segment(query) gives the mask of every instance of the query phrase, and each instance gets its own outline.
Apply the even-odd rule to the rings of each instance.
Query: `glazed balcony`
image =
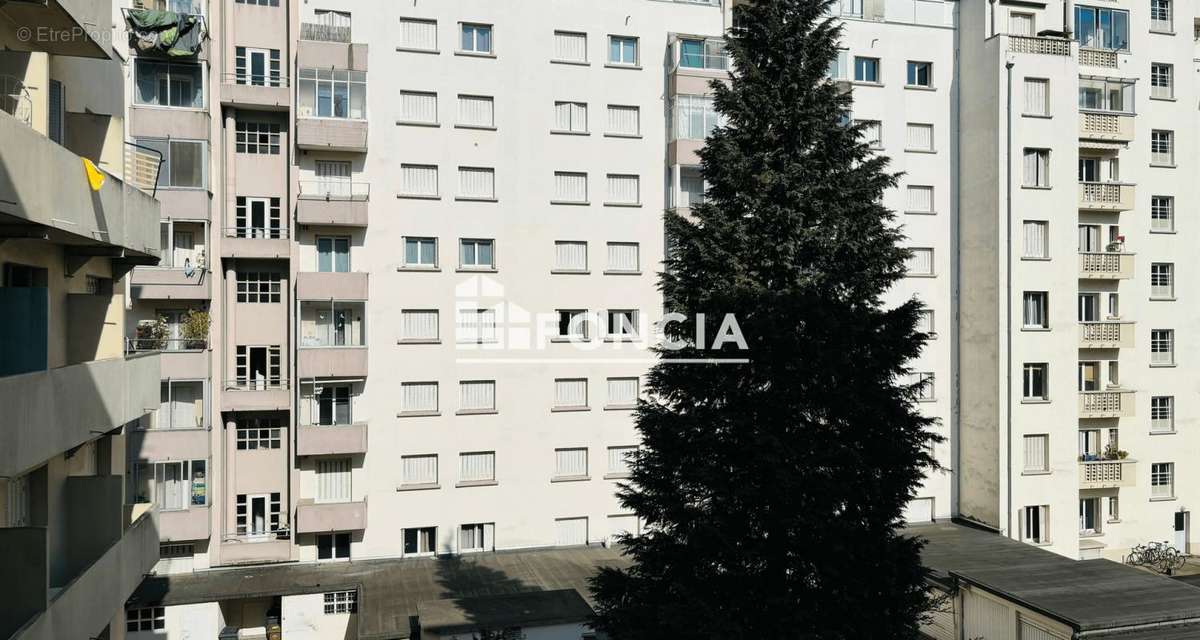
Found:
[[[365,339],[365,304],[361,301],[326,300],[302,300],[300,304],[300,347],[298,351],[298,373],[301,378],[361,378],[367,375],[368,352]],[[313,275],[365,275],[366,274],[308,274]],[[365,284],[365,277],[358,280]]]
[[[1136,461],[1125,459],[1120,460],[1088,461],[1079,461],[1079,489],[1102,489],[1128,487],[1134,486],[1136,481]]]
[[[350,454],[365,453],[367,449],[367,423],[354,423],[342,425],[303,425],[298,428],[297,439],[297,456]]]
[[[1079,391],[1079,418],[1112,418],[1133,417],[1135,413],[1135,394],[1132,390],[1111,389],[1102,391]]]
[[[305,225],[345,226],[366,227],[368,223],[368,206],[370,191],[370,183],[329,180],[301,180],[299,184],[296,213],[297,223]]]
[[[1134,275],[1134,254],[1130,253],[1106,252],[1079,252],[1079,278],[1084,279],[1114,280],[1129,279]]]
[[[1079,348],[1102,348],[1106,349],[1121,348],[1130,348],[1134,347],[1135,322],[1107,321],[1086,322],[1080,321],[1079,326]]]
[[[1133,209],[1136,196],[1135,185],[1126,183],[1108,182],[1079,182],[1079,209],[1087,211],[1127,211]]]
[[[315,502],[310,499],[301,499],[297,506],[296,533],[324,533],[334,531],[364,530],[367,525],[367,501],[337,502]]]

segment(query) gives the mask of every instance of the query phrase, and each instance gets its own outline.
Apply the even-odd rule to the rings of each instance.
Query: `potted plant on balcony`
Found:
[[[1120,450],[1115,444],[1108,444],[1103,454],[1103,460],[1113,461],[1114,460],[1122,460],[1126,458],[1128,454],[1125,450]]]
[[[1106,246],[1106,251],[1116,253],[1122,253],[1124,250],[1125,235],[1117,235],[1115,239]]]
[[[168,330],[166,320],[162,317],[151,320],[139,320],[135,328],[134,351],[161,350],[165,348]]]
[[[184,317],[181,326],[181,334],[183,338],[185,349],[197,350],[206,348],[210,325],[210,316],[207,311],[197,310],[190,310]]]

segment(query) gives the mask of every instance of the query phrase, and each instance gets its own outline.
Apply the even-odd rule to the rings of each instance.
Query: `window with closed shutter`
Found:
[[[564,271],[586,271],[588,267],[587,262],[587,243],[579,241],[556,241],[555,246],[555,270]]]
[[[1048,88],[1049,81],[1045,79],[1031,78],[1024,79],[1024,92],[1025,100],[1024,113],[1028,115],[1044,116],[1049,115]]]
[[[437,93],[428,92],[402,91],[400,95],[401,120],[405,122],[428,124],[434,124],[438,123],[437,112]]]
[[[1048,436],[1044,434],[1030,435],[1024,436],[1024,472],[1043,472],[1048,471],[1047,444]]]
[[[638,520],[636,514],[620,514],[608,516],[609,538],[610,542],[617,542],[621,536],[627,535],[634,536],[638,535]]]
[[[316,502],[349,502],[351,498],[351,466],[349,458],[338,458],[334,459],[318,459],[317,464],[316,477],[317,489]]]
[[[436,382],[414,382],[412,383],[402,383],[402,412],[410,413],[415,412],[436,412],[438,408],[438,391]]]
[[[608,255],[608,265],[607,269],[610,271],[629,272],[636,272],[640,269],[639,243],[625,243],[611,242],[607,243]]]
[[[587,456],[588,450],[585,448],[563,448],[555,450],[556,462],[555,475],[559,477],[573,477],[586,476],[588,473],[588,463]]]
[[[399,48],[423,51],[437,51],[437,21],[406,18],[401,18],[399,34]]]
[[[913,213],[933,213],[933,187],[921,185],[909,185],[907,188],[907,200],[906,211]]]
[[[910,275],[933,275],[933,248],[913,248],[907,263],[907,273]]]
[[[491,96],[459,95],[458,100],[459,125],[474,127],[483,127],[487,128],[494,127],[494,100]]]
[[[473,452],[460,454],[460,481],[469,482],[490,481],[495,479],[495,452]]]
[[[583,545],[587,544],[588,538],[588,521],[586,517],[580,517],[578,518],[562,518],[556,520],[556,544],[559,546],[570,546]]]
[[[557,379],[555,382],[555,406],[560,408],[579,407],[587,407],[587,379]]]
[[[460,197],[479,199],[495,199],[495,170],[491,168],[469,167],[459,167]]]
[[[425,455],[402,456],[402,484],[436,484],[438,480],[438,468],[437,455],[429,454]]]
[[[1025,221],[1023,224],[1023,256],[1033,258],[1044,258],[1048,257],[1047,233],[1047,222],[1043,221]]]
[[[608,133],[612,135],[627,136],[635,136],[640,135],[640,118],[639,107],[635,106],[613,105],[608,105]]]
[[[637,402],[639,381],[637,377],[616,377],[607,379],[608,389],[608,405],[613,407],[634,406]]]
[[[587,133],[588,129],[587,118],[587,103],[559,101],[554,104],[555,117],[554,132]]]
[[[608,474],[617,475],[624,475],[629,473],[630,458],[637,449],[635,446],[617,446],[608,448]]]
[[[420,310],[404,309],[402,313],[402,339],[409,340],[437,340],[439,336],[438,327],[438,310]]]
[[[583,63],[587,62],[587,35],[583,33],[560,31],[554,31],[555,50],[554,59],[558,61]]]
[[[402,182],[401,189],[402,195],[433,197],[438,196],[438,168],[434,165],[401,164]]]
[[[608,174],[607,179],[608,190],[606,204],[613,204],[632,205],[640,203],[640,181],[638,175]]]
[[[929,124],[907,123],[907,140],[906,149],[914,151],[933,151],[933,125]]]
[[[588,198],[587,189],[587,174],[575,172],[555,172],[555,201],[567,203],[586,203]]]
[[[491,411],[495,409],[495,381],[460,381],[460,406],[462,411]]]

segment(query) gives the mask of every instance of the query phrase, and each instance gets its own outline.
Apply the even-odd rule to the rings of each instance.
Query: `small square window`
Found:
[[[460,23],[461,30],[460,51],[466,53],[482,54],[489,55],[493,53],[492,26],[483,24],[467,23]]]
[[[854,60],[854,79],[856,82],[873,83],[880,83],[879,64],[880,62],[878,58],[862,57],[856,56]]]
[[[409,267],[432,268],[437,268],[437,238],[405,237],[405,247],[404,264]]]
[[[907,66],[907,77],[906,82],[907,86],[912,87],[932,88],[932,63],[928,62],[908,61]]]
[[[638,38],[632,37],[609,35],[609,49],[608,62],[612,65],[634,66],[638,65]]]
[[[350,533],[333,533],[329,534],[321,534],[317,535],[318,560],[325,560],[346,559],[350,559],[350,544],[351,540]]]

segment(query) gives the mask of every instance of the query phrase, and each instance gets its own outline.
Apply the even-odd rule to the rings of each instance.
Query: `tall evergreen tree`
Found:
[[[851,98],[826,77],[840,37],[839,22],[830,18],[833,0],[757,0],[740,6],[727,45],[735,71],[729,86],[715,83],[716,108],[724,117],[700,153],[707,189],[705,203],[691,207],[690,217],[667,212],[666,227],[672,248],[659,282],[669,309],[688,317],[665,328],[669,340],[692,341],[701,322],[706,343],[659,351],[660,361],[647,377],[648,396],[635,415],[643,443],[619,499],[645,521],[644,535],[626,540],[633,564],[628,570],[605,569],[591,583],[599,605],[595,626],[618,640],[680,638],[914,639],[926,599],[919,541],[900,535],[900,517],[926,470],[936,466],[926,447],[938,439],[913,404],[918,389],[905,383],[906,363],[919,354],[928,336],[915,329],[921,306],[915,299],[894,308],[885,307],[881,296],[902,277],[908,252],[899,245],[903,237],[880,197],[897,179],[848,120]],[[734,314],[748,348],[711,344],[726,314]],[[710,360],[748,358],[744,364]]]

